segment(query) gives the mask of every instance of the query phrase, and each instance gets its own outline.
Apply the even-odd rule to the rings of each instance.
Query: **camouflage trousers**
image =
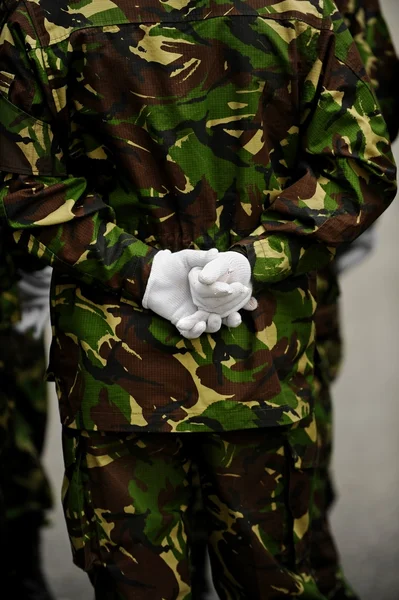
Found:
[[[335,496],[331,470],[331,465],[333,441],[333,415],[330,382],[325,369],[317,356],[318,363],[315,380],[316,397],[315,408],[315,415],[317,427],[317,437],[318,453],[317,466],[315,470],[313,488],[314,492],[311,516],[310,562],[313,575],[316,581],[318,588],[328,600],[356,600],[356,596],[344,576],[340,563],[340,559],[329,524],[329,517]],[[193,600],[203,600],[209,591],[209,587],[206,574],[207,537],[202,525],[206,519],[199,482],[197,482],[194,509],[194,522],[192,559],[193,565]]]
[[[315,355],[315,391],[314,406],[317,428],[318,462],[315,474],[314,500],[311,524],[312,537],[311,550],[311,563],[313,572],[319,588],[329,600],[356,600],[355,596],[343,574],[337,549],[329,525],[330,513],[335,497],[331,469],[333,445],[333,406],[331,392],[331,385],[337,377],[343,360],[343,345],[341,337],[340,324],[339,286],[334,264],[318,273],[317,282],[319,304],[316,311],[316,341],[317,351]]]
[[[188,600],[192,598],[191,571],[192,520],[195,494],[193,475],[198,472],[206,518],[204,522],[214,582],[221,600],[269,600],[290,597],[318,600],[326,600],[317,588],[309,570],[309,517],[312,499],[314,445],[309,447],[309,432],[314,433],[313,423],[299,423],[294,426],[210,434],[194,434],[150,433],[141,435],[120,433],[99,433],[63,429],[63,444],[66,469],[63,490],[64,509],[75,563],[88,573],[96,591],[96,600]]]
[[[33,512],[41,515],[52,506],[52,498],[49,483],[43,468],[41,457],[45,435],[47,416],[47,403],[46,384],[44,380],[45,366],[45,352],[43,340],[35,341],[30,336],[18,334],[11,330],[0,332],[0,431],[2,451],[0,457],[0,487],[2,491],[6,521],[8,522]]]
[[[333,408],[330,381],[321,362],[318,367],[316,381],[316,393],[315,412],[318,436],[318,465],[315,471],[314,500],[311,527],[312,531],[311,558],[312,569],[319,588],[324,594],[328,600],[356,600],[356,596],[344,576],[340,563],[340,558],[330,529],[329,520],[331,509],[335,499],[335,494],[331,468],[333,444]],[[322,361],[323,356],[317,359]]]

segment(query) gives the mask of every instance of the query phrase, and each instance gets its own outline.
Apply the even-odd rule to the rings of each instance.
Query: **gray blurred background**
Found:
[[[340,378],[334,389],[335,411],[335,455],[334,466],[335,480],[339,498],[332,515],[332,524],[347,577],[363,600],[399,600],[399,590],[399,384],[398,340],[399,336],[399,266],[398,247],[399,198],[378,222],[378,245],[372,256],[361,265],[342,277],[342,316],[346,353],[346,358]],[[73,565],[59,498],[63,471],[60,443],[60,428],[57,402],[51,385],[50,419],[45,459],[56,497],[56,509],[49,515],[51,523],[44,533],[43,557],[50,584],[58,600],[93,600],[93,595],[87,577]],[[399,51],[399,0],[381,0],[396,46]],[[394,147],[396,159],[399,165],[399,144]]]

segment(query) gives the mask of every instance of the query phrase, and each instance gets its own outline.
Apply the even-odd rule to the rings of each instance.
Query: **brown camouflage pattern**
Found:
[[[332,259],[338,246],[355,238],[386,209],[396,192],[395,171],[386,128],[355,45],[331,0],[172,1],[86,0],[79,4],[66,0],[24,0],[11,13],[0,37],[1,107],[0,199],[6,225],[13,230],[17,245],[54,266],[52,372],[57,385],[63,423],[73,428],[130,431],[212,431],[292,424],[310,414],[312,398],[315,293],[312,272]],[[244,316],[242,326],[190,341],[183,339],[172,325],[141,307],[141,301],[156,249],[209,248],[245,250],[252,264],[259,309]]]
[[[298,455],[307,444],[305,422],[290,427],[265,430],[184,435],[77,432],[64,427],[64,451],[66,470],[63,491],[64,509],[76,564],[88,572],[96,590],[96,598],[126,600],[186,600],[191,598],[190,544],[191,538],[191,509],[194,500],[192,478],[198,472],[207,521],[208,538],[213,576],[220,600],[259,598],[266,600],[295,597],[317,600],[325,600],[316,588],[308,564],[312,477],[313,469],[306,468],[315,458],[309,456],[300,469],[294,466]],[[308,421],[308,428],[315,424]]]
[[[334,484],[331,469],[333,432],[333,409],[330,385],[339,374],[343,358],[343,345],[340,324],[339,284],[335,264],[331,264],[319,273],[317,278],[318,304],[315,315],[316,327],[317,364],[315,413],[318,433],[319,465],[316,472],[314,494],[314,510],[312,518],[312,534],[311,563],[319,588],[329,600],[340,600],[355,599],[355,594],[344,577],[340,565],[339,554],[334,542],[329,523],[329,514],[335,498]],[[390,33],[378,0],[336,0],[336,4],[341,12],[358,48],[380,104],[392,141],[396,138],[399,128],[399,97],[396,91],[396,81],[399,74],[399,60],[394,47]]]

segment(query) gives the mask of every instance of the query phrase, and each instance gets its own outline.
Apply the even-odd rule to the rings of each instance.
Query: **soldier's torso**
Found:
[[[156,248],[217,248],[225,250],[260,226],[262,213],[294,178],[299,177],[301,123],[313,110],[313,69],[319,59],[320,32],[333,26],[323,15],[326,2],[305,0],[230,2],[187,2],[183,0],[134,2],[101,0],[82,3],[44,0],[26,3],[29,13],[23,27],[39,32],[40,44],[27,37],[31,59],[49,75],[49,92],[57,107],[57,131],[70,173],[85,175],[89,188],[99,192],[114,212],[116,224]],[[259,311],[244,316],[243,324],[236,330],[222,329],[219,333],[193,341],[183,340],[169,323],[140,307],[58,275],[53,288],[53,321],[55,334],[51,354],[51,369],[57,382],[63,422],[74,427],[176,431],[228,429],[284,424],[303,418],[310,410],[314,331],[313,314],[315,306],[312,279],[305,276],[259,291]]]

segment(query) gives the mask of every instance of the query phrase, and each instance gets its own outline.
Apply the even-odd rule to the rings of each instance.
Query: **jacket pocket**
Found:
[[[37,119],[22,110],[13,104],[5,97],[4,93],[0,93],[0,125],[2,129],[2,141],[0,149],[0,170],[14,174],[29,175],[54,176],[66,175],[66,170],[62,158],[62,153],[54,135],[51,124]],[[2,82],[4,89],[4,78]]]

